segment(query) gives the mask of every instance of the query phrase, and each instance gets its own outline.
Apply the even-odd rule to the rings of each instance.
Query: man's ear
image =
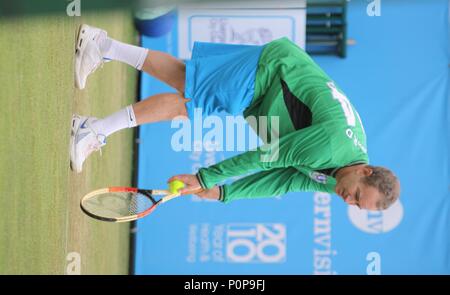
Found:
[[[373,169],[372,168],[368,166],[364,166],[363,168],[362,166],[362,173],[364,176],[368,176],[372,175],[373,171]]]

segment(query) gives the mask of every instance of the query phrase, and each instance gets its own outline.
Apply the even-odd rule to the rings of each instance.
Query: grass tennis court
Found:
[[[103,156],[97,153],[88,159],[81,174],[77,175],[69,169],[69,159],[70,122],[73,113],[102,117],[135,101],[138,72],[120,63],[110,63],[90,77],[87,87],[83,92],[74,88],[73,59],[75,32],[79,24],[86,23],[105,28],[111,36],[129,43],[136,43],[137,37],[133,26],[131,13],[127,11],[111,11],[113,12],[84,14],[80,17],[69,17],[63,12],[57,16],[45,16],[0,21],[0,62],[2,69],[0,77],[2,107],[0,111],[0,214],[2,218],[0,225],[0,274],[65,274],[68,263],[65,259],[70,252],[78,252],[81,256],[81,274],[122,274],[128,272],[129,244],[129,224],[110,224],[89,219],[79,210],[79,198],[90,190],[111,185],[131,185],[133,169],[133,131],[127,130],[111,136],[103,150]]]

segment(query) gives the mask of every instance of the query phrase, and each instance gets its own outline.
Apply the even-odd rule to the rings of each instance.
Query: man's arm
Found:
[[[316,125],[287,134],[274,143],[264,145],[255,150],[246,152],[223,161],[207,168],[201,168],[197,174],[197,177],[202,187],[206,189],[212,188],[217,184],[231,177],[246,174],[252,171],[269,170],[269,169],[301,166],[318,167],[333,167],[329,137],[320,125]]]
[[[327,185],[316,182],[296,169],[291,167],[287,168],[279,168],[261,172],[245,177],[230,184],[222,185],[220,192],[221,194],[219,200],[226,203],[239,199],[248,199],[270,197],[281,195],[289,192],[308,191],[319,191],[333,193],[334,191],[334,184]]]

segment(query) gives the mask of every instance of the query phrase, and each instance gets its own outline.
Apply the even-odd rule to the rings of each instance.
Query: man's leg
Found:
[[[142,70],[143,71],[172,87],[184,95],[186,68],[183,62],[168,54],[160,51],[149,50],[145,60]]]
[[[184,93],[185,69],[185,64],[176,58],[166,53],[154,50],[144,48],[120,42],[111,38],[108,38],[101,42],[100,48],[107,48],[102,50],[105,59],[123,62],[137,69],[145,72],[172,87],[181,93]]]
[[[106,137],[122,129],[131,128],[144,124],[171,120],[175,118],[187,119],[187,114],[185,104],[185,99],[178,94],[174,93],[164,93],[160,94],[154,95],[133,105],[128,106],[102,119],[97,119],[91,123],[92,128],[95,133],[104,135]]]
[[[93,152],[98,150],[106,144],[106,138],[112,134],[120,130],[135,127],[147,123],[171,120],[176,118],[187,119],[187,114],[185,104],[185,99],[178,94],[174,93],[165,93],[152,96],[133,105],[128,106],[102,119],[98,119],[94,117],[74,116],[72,122],[71,148],[70,157],[72,170],[74,170],[78,173],[82,171],[82,166],[87,157]]]
[[[155,95],[147,99],[141,101],[133,105],[133,108],[137,122],[137,125],[162,121],[172,120],[178,117],[181,118],[188,119],[188,117],[185,104],[186,100],[185,98],[178,94],[172,93],[164,93]]]

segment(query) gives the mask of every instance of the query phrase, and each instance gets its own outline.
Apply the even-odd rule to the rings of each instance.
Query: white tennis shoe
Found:
[[[84,24],[80,26],[75,49],[75,86],[80,89],[84,89],[86,85],[86,81],[89,75],[96,71],[99,67],[103,66],[105,61],[99,46],[99,38],[103,39],[107,37],[107,32],[103,30]]]
[[[106,144],[106,136],[99,134],[93,129],[91,125],[98,118],[74,115],[72,119],[71,141],[70,144],[70,163],[71,169],[79,173],[82,171],[82,166],[87,157],[94,151],[101,151],[101,147]]]

